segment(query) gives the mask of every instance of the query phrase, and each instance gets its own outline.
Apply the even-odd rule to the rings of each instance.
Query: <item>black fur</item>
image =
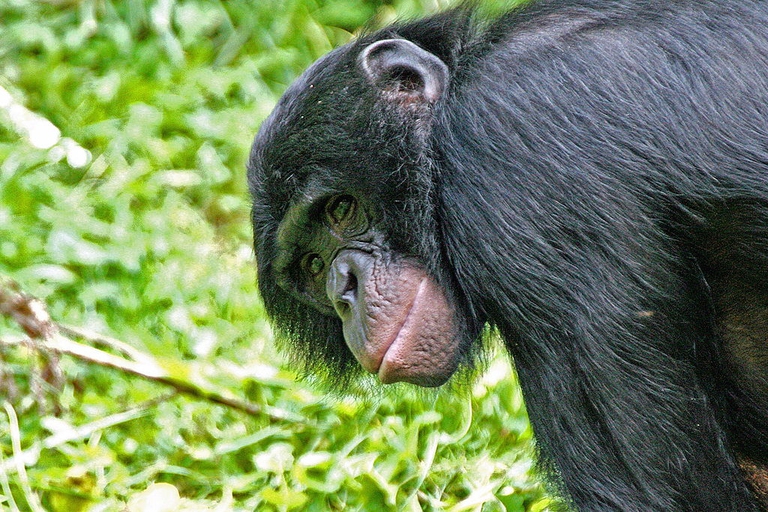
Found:
[[[544,464],[556,474],[567,500],[579,510],[664,511],[745,511],[761,509],[737,463],[741,459],[768,465],[768,2],[753,0],[568,0],[536,2],[488,24],[479,23],[470,9],[460,9],[370,34],[325,56],[291,87],[257,137],[249,164],[260,288],[279,333],[313,372],[349,377],[356,365],[342,338],[340,320],[293,298],[277,285],[272,269],[278,225],[296,196],[310,190],[351,191],[369,200],[388,249],[419,258],[446,290],[461,319],[464,361],[467,365],[484,324],[499,331],[515,361]],[[447,92],[434,106],[394,107],[360,72],[355,59],[374,40],[405,38],[443,60],[450,74]]]

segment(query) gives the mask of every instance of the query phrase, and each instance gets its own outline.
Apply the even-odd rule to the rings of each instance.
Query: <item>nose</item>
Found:
[[[326,293],[338,315],[343,320],[347,318],[351,310],[356,308],[360,294],[359,290],[360,276],[364,275],[363,267],[365,260],[365,255],[359,251],[346,250],[339,253],[334,259],[330,268],[326,284]]]

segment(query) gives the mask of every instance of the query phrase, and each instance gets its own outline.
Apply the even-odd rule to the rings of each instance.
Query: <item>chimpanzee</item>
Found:
[[[768,2],[760,0],[542,0],[486,21],[468,6],[364,35],[320,59],[289,88],[257,135],[248,163],[260,291],[278,336],[308,370],[342,383],[357,375],[358,365],[384,383],[401,381],[439,387],[457,371],[473,366],[487,332],[499,334],[514,359],[542,459],[570,507],[586,511],[751,511],[766,506],[750,476],[768,467]]]

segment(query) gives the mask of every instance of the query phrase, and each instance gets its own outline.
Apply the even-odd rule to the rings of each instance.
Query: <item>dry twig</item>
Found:
[[[48,348],[49,342],[58,335],[58,329],[51,319],[45,307],[44,303],[21,292],[17,283],[4,277],[0,276],[0,313],[13,318],[28,335],[27,344],[38,352],[39,369],[31,374],[31,383],[33,392],[36,397],[36,401],[42,412],[45,404],[53,403],[54,413],[58,414],[61,410],[55,397],[64,385],[64,379],[59,366],[59,358],[57,352]],[[52,390],[51,396],[54,398],[50,401],[45,399],[47,390]]]
[[[274,408],[260,406],[233,396],[225,391],[208,389],[190,381],[174,376],[153,357],[138,350],[124,342],[77,327],[59,325],[53,322],[43,302],[20,291],[19,286],[14,281],[0,277],[0,313],[15,320],[27,334],[28,338],[10,339],[0,340],[0,345],[9,346],[27,344],[37,351],[55,355],[64,354],[95,364],[112,368],[169,386],[180,392],[239,410],[252,415],[265,416],[274,421],[285,420],[305,423],[306,419],[286,411]],[[61,333],[120,352],[122,356],[113,354],[89,345],[85,345]],[[45,343],[35,343],[41,339]]]

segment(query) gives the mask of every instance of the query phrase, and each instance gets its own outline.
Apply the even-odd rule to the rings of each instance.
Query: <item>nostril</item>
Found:
[[[352,273],[349,273],[343,288],[339,290],[336,300],[334,300],[334,306],[338,314],[343,317],[347,315],[352,308],[357,298],[357,285],[358,281],[356,276]]]
[[[354,311],[364,292],[361,288],[361,284],[364,283],[365,269],[361,267],[357,252],[352,250],[339,253],[333,260],[329,269],[326,285],[326,293],[333,307],[342,319],[348,318]]]
[[[356,298],[357,294],[358,281],[356,275],[350,272],[347,279],[346,285],[341,294],[342,299],[348,298],[353,300]]]
[[[348,315],[351,310],[351,305],[347,302],[342,300],[334,301],[334,308],[338,316],[343,319]]]

